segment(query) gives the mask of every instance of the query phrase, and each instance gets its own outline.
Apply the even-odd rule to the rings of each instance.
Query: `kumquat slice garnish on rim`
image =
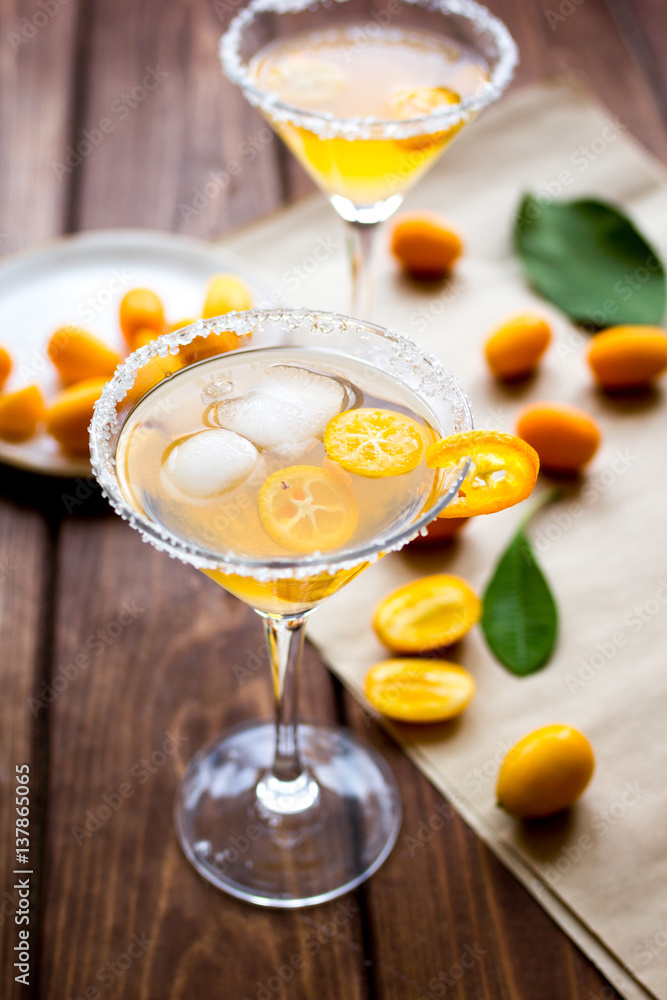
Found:
[[[293,552],[301,554],[327,551],[344,545],[354,533],[358,522],[358,507],[352,490],[338,477],[318,466],[302,465],[279,470],[268,477],[260,488],[258,500],[261,523],[269,536],[280,545]]]
[[[387,409],[360,408],[345,411],[332,419],[327,426],[324,435],[324,445],[328,457],[347,471],[370,478],[378,478],[398,475],[412,471],[424,457],[427,445],[427,429],[405,414]]]
[[[458,495],[438,516],[447,518],[473,516],[497,512],[523,501],[532,493],[539,469],[539,458],[536,451],[523,440],[511,434],[481,429],[456,433],[428,447],[426,459],[429,468],[451,469],[468,457],[471,461],[469,472],[460,487]]]

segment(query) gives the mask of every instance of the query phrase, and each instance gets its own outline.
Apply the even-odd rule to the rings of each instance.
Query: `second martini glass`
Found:
[[[465,125],[502,94],[512,76],[518,51],[504,24],[473,0],[391,0],[375,9],[363,0],[253,0],[232,21],[221,42],[221,58],[227,76],[241,88],[250,103],[258,107],[348,224],[348,244],[352,270],[352,314],[369,318],[371,294],[370,263],[374,231],[399,208],[406,192],[433,163]]]

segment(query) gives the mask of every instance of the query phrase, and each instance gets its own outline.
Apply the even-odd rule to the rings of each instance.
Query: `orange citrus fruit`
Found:
[[[510,813],[521,818],[540,818],[550,815],[570,806],[582,793],[592,777],[595,762],[591,745],[582,733],[570,726],[559,724],[541,727],[520,740],[507,754],[500,768],[496,791],[498,803]]]
[[[482,608],[479,599],[467,582],[455,575],[439,574],[421,578],[399,588],[388,595],[377,605],[373,617],[373,625],[380,641],[393,651],[407,654],[430,651],[450,644],[462,638],[480,618]]]
[[[447,662],[418,659],[388,659],[376,664],[368,673],[365,680],[365,694],[369,701],[381,714],[399,721],[425,723],[444,721],[458,716],[469,704],[475,692],[475,682],[470,673],[462,667]]]
[[[391,251],[407,272],[415,277],[423,279],[433,279],[445,276],[463,251],[463,244],[458,234],[454,232],[442,218],[432,213],[416,213],[399,217],[392,231],[391,244]]]
[[[127,292],[120,304],[119,316],[121,329],[129,347],[134,350],[134,336],[137,331],[147,328],[154,330],[159,334],[164,331],[165,322],[163,306],[161,300],[153,291],[143,288],[136,288]]]
[[[342,480],[320,467],[304,465],[279,470],[268,477],[261,487],[258,498],[260,519],[264,528],[273,540],[292,552],[307,553],[330,550],[344,545],[354,533],[358,522],[358,509],[354,494]]]
[[[371,478],[377,478],[398,475],[413,470],[421,461],[426,449],[425,429],[414,420],[402,413],[385,409],[361,408],[345,411],[332,419],[326,427],[323,440],[327,456],[347,471]]]
[[[426,535],[418,535],[409,545],[423,546],[436,544],[451,540],[457,535],[468,522],[469,518],[464,517],[456,518],[445,518],[438,516],[427,525]]]
[[[34,435],[38,425],[44,418],[45,407],[41,391],[38,386],[33,384],[10,393],[6,393],[0,396],[0,437],[8,440],[17,442],[26,440]]]
[[[597,381],[605,390],[625,390],[646,387],[667,368],[667,335],[663,328],[646,325],[627,325],[610,328],[595,335],[592,339],[587,354],[588,363]]]
[[[54,399],[46,414],[46,428],[48,433],[54,437],[64,451],[71,455],[84,456],[89,455],[89,435],[88,428],[93,415],[94,404],[100,396],[106,383],[106,378],[96,378],[82,381],[66,388]]]
[[[181,347],[178,357],[182,359],[182,365],[188,365],[200,360],[218,355],[235,349],[240,346],[247,335],[240,335],[230,330],[212,332],[207,336],[197,336],[188,344]]]
[[[495,329],[487,341],[485,347],[485,356],[493,374],[498,378],[509,381],[527,377],[534,371],[541,357],[547,349],[551,339],[551,329],[546,320],[538,314],[527,313],[513,316]]]
[[[252,308],[252,296],[245,282],[234,274],[217,274],[210,279],[207,289],[202,314],[203,318],[213,318],[234,311],[244,311]]]
[[[8,378],[13,366],[12,358],[8,350],[0,344],[0,390],[3,386]]]
[[[160,335],[159,332],[148,327],[144,327],[137,330],[133,336],[132,350],[135,351],[157,339]]]
[[[523,408],[517,416],[517,434],[537,451],[542,468],[556,472],[571,474],[578,472],[594,455],[600,443],[601,436],[598,424],[587,412],[575,406],[558,402],[536,402]]]
[[[193,324],[197,321],[197,318],[193,317],[181,319],[171,324],[170,323],[169,332],[173,333]]]
[[[465,458],[471,458],[470,469],[459,490],[459,494],[438,516],[442,518],[457,518],[493,513],[523,501],[530,495],[535,485],[539,468],[538,454],[528,443],[513,435],[489,430],[474,430],[454,434],[431,445],[427,452],[427,465],[432,468],[453,469]]]
[[[82,329],[74,326],[63,326],[55,331],[49,341],[47,348],[48,356],[58,371],[64,385],[67,386],[85,379],[103,377],[109,379],[121,362],[119,354],[93,335]]]

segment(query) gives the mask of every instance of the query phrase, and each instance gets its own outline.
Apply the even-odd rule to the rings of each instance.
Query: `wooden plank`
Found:
[[[507,24],[519,45],[521,62],[516,79],[517,84],[543,78],[558,72],[569,71],[580,77],[624,126],[658,157],[667,160],[667,141],[661,109],[660,95],[653,89],[651,75],[643,53],[638,50],[618,13],[613,18],[606,0],[589,0],[579,4],[541,0],[534,4],[516,4],[509,0],[492,0],[489,5]],[[625,6],[625,0],[610,0],[610,5]],[[664,59],[665,33],[663,29],[661,43]]]
[[[208,0],[174,4],[122,2],[95,5],[86,52],[86,101],[78,127],[79,134],[96,130],[97,144],[79,168],[80,195],[75,216],[77,228],[103,228],[109,226],[134,226],[173,230],[204,237],[216,236],[278,206],[282,189],[275,163],[276,139],[262,117],[251,109],[238,89],[224,78],[216,52],[223,24]]]
[[[29,981],[34,984],[34,959],[38,941],[39,874],[41,855],[42,815],[44,800],[42,746],[38,739],[46,718],[46,705],[41,703],[42,651],[48,640],[48,620],[44,622],[50,548],[45,524],[39,514],[4,498],[0,503],[0,633],[2,696],[0,700],[0,730],[2,734],[0,757],[0,828],[3,832],[0,842],[0,994],[8,1000],[26,996],[26,987],[14,979],[25,970],[14,968],[19,930],[28,931],[31,959]],[[29,768],[29,824],[26,843],[24,830],[15,833],[17,766],[23,776]],[[27,879],[29,909],[19,911],[19,895],[15,887]],[[28,848],[28,864],[18,863],[16,847]],[[27,876],[13,875],[15,869],[33,873]],[[9,475],[2,485],[8,485]]]
[[[0,831],[0,995],[8,1000],[30,997],[35,987],[35,960],[39,944],[40,888],[43,823],[47,791],[45,765],[48,709],[42,702],[51,635],[49,588],[53,570],[52,532],[44,515],[50,509],[58,518],[58,493],[35,477],[0,468],[0,636],[2,697],[0,701]],[[32,2],[0,3],[0,255],[59,234],[68,199],[69,179],[58,175],[55,167],[67,144],[69,80],[78,2],[42,6]],[[15,809],[16,765],[30,766],[30,866],[22,869],[30,872],[29,924],[15,925],[18,896],[14,886],[21,877],[12,874],[23,867],[16,863]],[[28,930],[31,956],[30,987],[15,981],[21,970],[14,967],[19,930]]]
[[[313,996],[320,975],[346,996],[361,997],[363,960],[358,908],[353,897],[302,913],[278,913],[244,905],[211,888],[199,878],[180,853],[172,826],[172,808],[177,783],[188,760],[200,746],[238,721],[271,714],[271,686],[262,653],[263,631],[258,617],[203,576],[146,546],[120,519],[69,520],[63,529],[58,583],[57,662],[82,665],[79,674],[52,706],[51,798],[47,866],[49,877],[42,981],[55,985],[44,996],[82,996],[88,988],[101,991],[117,972],[135,936],[137,956],[122,976],[122,994],[141,1000],[168,994],[175,999],[194,996],[224,978],[230,996],[251,996],[280,969],[290,977],[291,996]],[[331,686],[326,672],[310,652],[305,669],[305,701],[313,707]],[[293,955],[304,963],[294,972]],[[328,925],[335,927],[334,937],[326,938]]]
[[[2,215],[0,223],[0,255],[51,237],[60,232],[67,202],[70,176],[60,169],[66,150],[69,126],[68,113],[70,75],[78,2],[73,0],[62,6],[56,1],[47,10],[35,0],[25,2],[0,4],[0,196]]]
[[[658,0],[607,0],[611,15],[651,86],[662,118],[663,130],[667,124],[667,66],[665,62],[665,50],[667,46],[667,12],[663,3]]]

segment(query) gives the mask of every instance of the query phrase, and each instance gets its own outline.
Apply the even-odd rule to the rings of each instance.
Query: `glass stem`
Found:
[[[276,735],[274,760],[271,769],[264,775],[256,790],[262,813],[286,815],[303,812],[317,804],[319,789],[313,777],[303,766],[300,758],[298,740],[298,687],[304,640],[305,617],[285,618],[266,618],[266,630],[274,687],[276,710]]]
[[[276,743],[275,756],[272,772],[275,777],[282,781],[293,781],[301,774],[302,770],[299,754],[297,731],[298,686],[304,639],[305,618],[289,619],[266,619],[267,640],[269,647],[276,706]]]
[[[354,317],[361,319],[371,319],[373,283],[373,263],[375,236],[378,226],[378,222],[363,222],[346,220],[347,234],[347,245],[351,268],[351,283],[352,287],[350,313]]]

